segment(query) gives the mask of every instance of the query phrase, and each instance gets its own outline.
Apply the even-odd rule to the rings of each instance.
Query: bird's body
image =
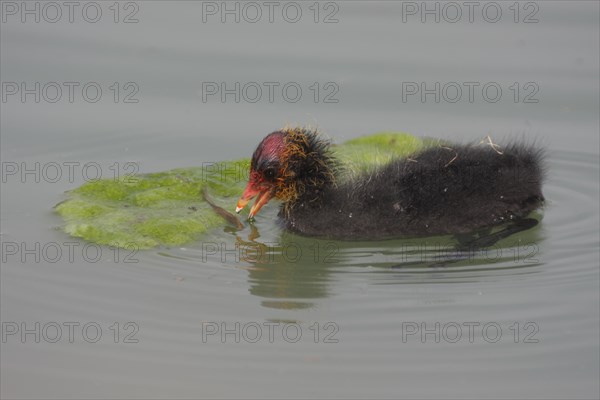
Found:
[[[445,144],[432,147],[410,157],[394,160],[388,164],[340,182],[340,168],[329,152],[328,143],[311,131],[298,129],[275,132],[266,137],[256,150],[252,162],[251,180],[241,201],[242,208],[253,195],[260,194],[251,217],[273,196],[283,200],[279,214],[280,221],[287,230],[304,235],[335,239],[381,239],[406,236],[467,233],[481,228],[493,226],[514,219],[523,218],[542,205],[544,199],[541,190],[543,174],[541,151],[531,146],[515,143],[502,147],[492,144],[454,145]],[[274,178],[264,178],[264,172],[271,169],[265,174]]]

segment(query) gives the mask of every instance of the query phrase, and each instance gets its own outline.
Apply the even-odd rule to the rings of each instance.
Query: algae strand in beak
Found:
[[[223,217],[226,221],[230,223],[239,229],[243,229],[244,227],[243,223],[239,219],[237,216],[218,206],[212,201],[208,194],[206,186],[202,191],[202,195],[204,199],[213,209],[216,213]]]

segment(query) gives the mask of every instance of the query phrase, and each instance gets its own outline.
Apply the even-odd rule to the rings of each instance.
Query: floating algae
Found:
[[[125,248],[150,248],[158,246],[177,246],[197,240],[208,231],[226,224],[225,218],[239,229],[243,228],[242,222],[230,220],[227,210],[235,210],[236,203],[247,182],[250,161],[244,160],[205,164],[201,167],[186,168],[121,178],[90,181],[66,194],[67,198],[55,206],[55,210],[64,220],[64,231],[71,235],[99,244]],[[358,138],[339,145],[332,146],[332,151],[349,173],[356,173],[367,170],[397,157],[406,157],[431,143],[408,134],[387,132]],[[205,190],[209,191],[213,200],[209,203],[202,194]]]

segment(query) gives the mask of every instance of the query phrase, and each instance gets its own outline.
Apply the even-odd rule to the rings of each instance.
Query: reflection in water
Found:
[[[485,229],[468,234],[455,235],[445,245],[437,242],[433,248],[427,246],[427,239],[425,239],[424,252],[421,248],[421,260],[415,261],[405,261],[391,268],[404,268],[413,266],[422,267],[448,267],[454,264],[460,264],[466,262],[476,262],[481,265],[485,265],[510,259],[511,254],[515,262],[532,263],[538,263],[535,257],[538,248],[537,243],[530,240],[524,243],[515,235],[529,230],[537,226],[539,222],[535,217],[516,220],[497,227]]]
[[[306,309],[315,305],[310,300],[329,296],[328,286],[333,272],[340,273],[362,270],[366,267],[378,267],[385,273],[385,277],[377,277],[375,283],[423,283],[450,279],[469,280],[480,279],[490,273],[541,265],[538,255],[541,228],[537,223],[542,214],[534,213],[532,219],[515,222],[469,235],[436,237],[368,242],[352,242],[330,241],[304,237],[284,232],[275,237],[273,241],[262,239],[257,227],[252,224],[246,240],[241,236],[242,232],[235,232],[236,241],[241,251],[241,260],[250,264],[248,280],[250,293],[264,299],[261,303],[264,307],[282,309]]]
[[[335,242],[330,242],[299,237],[283,234],[277,242],[259,241],[260,235],[256,226],[251,225],[251,231],[246,240],[236,234],[236,240],[240,249],[244,249],[241,255],[242,259],[253,265],[249,269],[249,275],[250,293],[270,300],[263,300],[262,305],[269,308],[288,309],[304,309],[312,307],[313,303],[306,300],[328,297],[327,287],[330,266],[335,265],[338,248]]]

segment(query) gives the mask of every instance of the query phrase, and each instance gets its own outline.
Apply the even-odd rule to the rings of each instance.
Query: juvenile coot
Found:
[[[421,236],[441,234],[461,234],[523,218],[543,204],[544,198],[541,191],[543,175],[543,151],[530,145],[516,142],[501,147],[491,142],[463,145],[442,144],[428,148],[409,157],[395,160],[370,172],[366,172],[350,179],[338,179],[341,175],[340,165],[331,154],[328,141],[322,138],[317,132],[302,128],[278,130],[266,136],[258,146],[252,157],[249,181],[238,203],[236,212],[240,212],[253,197],[257,198],[248,215],[251,219],[271,198],[282,200],[279,217],[285,229],[304,235],[337,239],[381,239],[405,236]]]

